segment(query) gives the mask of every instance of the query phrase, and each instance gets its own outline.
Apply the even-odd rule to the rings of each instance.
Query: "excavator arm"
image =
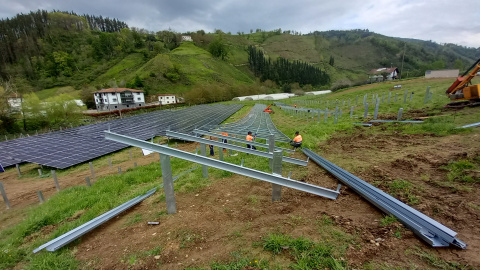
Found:
[[[458,91],[461,90],[470,83],[472,79],[476,76],[477,72],[479,72],[480,68],[480,59],[478,59],[462,76],[458,77],[456,81],[447,89],[446,93],[449,97],[450,96],[454,94]],[[471,70],[470,74],[468,72]]]

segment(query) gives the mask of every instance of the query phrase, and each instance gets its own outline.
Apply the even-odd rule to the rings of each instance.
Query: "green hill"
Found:
[[[325,71],[330,78],[329,84],[312,86],[316,88],[325,89],[364,83],[368,78],[368,72],[374,68],[396,66],[408,77],[423,76],[426,69],[458,68],[462,71],[480,57],[478,49],[449,44],[440,45],[430,41],[426,41],[388,37],[364,30],[314,32],[304,35],[281,30],[267,31],[258,30],[254,33],[233,35],[224,33],[219,30],[214,33],[199,32],[182,34],[169,31],[150,32],[129,29],[126,24],[117,20],[86,15],[80,16],[74,13],[37,11],[0,21],[0,31],[10,38],[0,39],[0,74],[5,89],[25,93],[47,89],[44,93],[56,93],[52,89],[69,86],[78,91],[87,89],[91,91],[112,86],[128,86],[145,90],[148,94],[163,93],[185,93],[202,89],[223,89],[225,99],[238,95],[280,91],[281,86],[270,83],[262,84],[253,74],[248,65],[248,47],[253,45],[264,53],[268,60],[274,61],[279,58],[307,63]],[[220,42],[228,53],[225,60],[213,57],[208,50],[213,41]],[[193,42],[181,42],[183,35],[191,35]]]

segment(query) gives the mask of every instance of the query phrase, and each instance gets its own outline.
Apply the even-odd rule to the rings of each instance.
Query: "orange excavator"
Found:
[[[462,76],[457,78],[457,79],[446,91],[446,93],[453,102],[449,103],[444,107],[457,108],[461,108],[467,106],[476,106],[480,105],[480,84],[472,85],[471,81],[476,75],[480,70],[480,59],[478,59]]]
[[[271,109],[269,108],[273,105],[272,104],[270,105],[266,108],[263,110],[265,112],[271,114],[269,113],[273,114],[275,112]]]

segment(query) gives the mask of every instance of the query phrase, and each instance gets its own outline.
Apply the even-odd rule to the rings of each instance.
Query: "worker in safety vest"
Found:
[[[301,135],[300,136],[299,131],[297,131],[295,132],[295,136],[294,138],[290,143],[294,148],[295,149],[301,146],[303,139]]]
[[[228,137],[228,133],[224,132],[221,132],[221,135],[226,136]],[[227,143],[227,139],[223,138],[222,141],[223,143]],[[226,150],[227,149],[223,148],[223,152],[226,152]]]
[[[254,140],[255,139],[256,135],[255,138],[253,135],[252,137],[252,132],[250,131],[249,131],[246,137],[246,140],[249,141],[249,142]],[[256,150],[256,147],[252,145],[248,144],[247,143],[247,148],[251,149]]]

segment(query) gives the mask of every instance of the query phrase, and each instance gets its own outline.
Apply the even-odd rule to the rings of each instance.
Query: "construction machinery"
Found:
[[[272,104],[270,105],[262,111],[264,111],[264,112],[268,113],[272,113],[273,115],[274,111],[271,109],[269,108],[273,105]]]
[[[480,59],[478,59],[462,76],[458,77],[456,81],[446,90],[446,93],[453,102],[449,103],[444,107],[459,108],[469,106],[476,106],[480,105],[480,84],[472,85],[471,81],[477,74],[480,70]]]

